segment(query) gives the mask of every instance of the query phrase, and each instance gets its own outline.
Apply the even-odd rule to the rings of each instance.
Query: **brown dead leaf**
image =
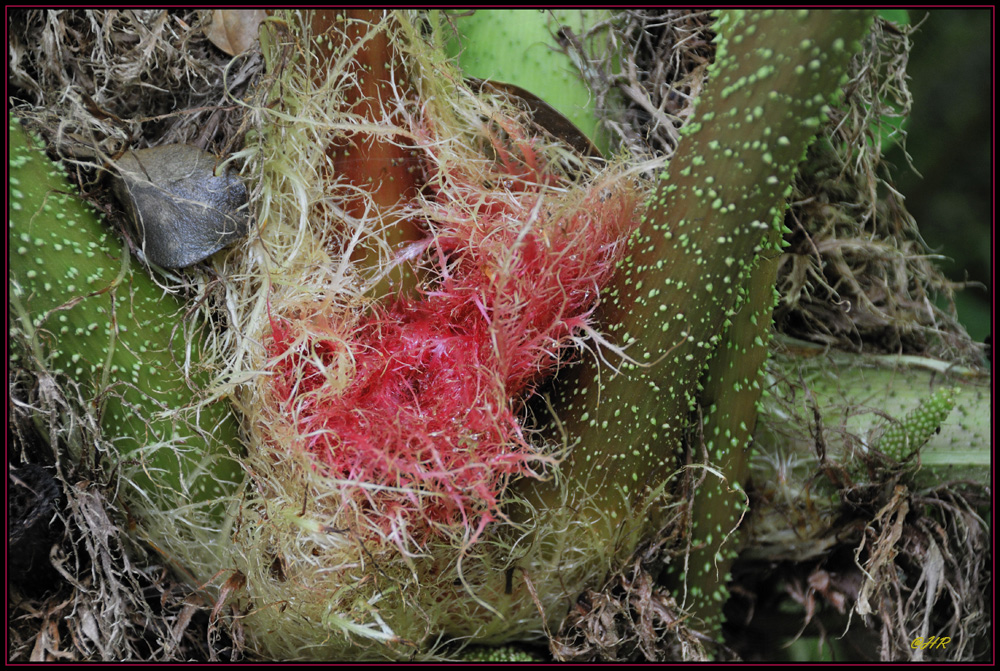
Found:
[[[893,583],[896,574],[894,561],[898,553],[899,541],[903,534],[903,524],[910,508],[908,492],[905,486],[897,485],[894,490],[891,500],[878,512],[875,518],[870,524],[860,546],[855,551],[856,560],[860,557],[867,541],[871,546],[868,560],[862,568],[865,580],[858,596],[855,608],[856,612],[862,616],[877,612],[870,602],[880,591]],[[869,535],[872,540],[868,541]]]
[[[233,10],[215,9],[212,14],[212,20],[206,31],[206,35],[213,44],[231,56],[235,56],[252,48],[258,38],[259,25],[268,16],[264,10],[256,9]]]
[[[817,568],[808,576],[808,584],[811,589],[820,594],[825,598],[827,602],[834,606],[841,615],[845,613],[845,606],[847,598],[844,593],[838,590],[835,581],[835,576],[824,570]]]
[[[238,592],[243,589],[246,584],[246,578],[241,572],[235,571],[221,586],[218,598],[211,611],[210,624],[214,626],[226,601],[231,594]]]
[[[35,645],[31,655],[31,662],[51,662],[63,659],[73,659],[73,652],[61,650],[61,636],[57,619],[49,619],[43,625],[38,633]]]

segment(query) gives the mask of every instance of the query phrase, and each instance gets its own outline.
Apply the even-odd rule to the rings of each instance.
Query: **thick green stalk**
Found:
[[[128,499],[134,503],[146,499],[151,510],[215,500],[242,479],[241,471],[226,451],[236,443],[236,424],[223,403],[208,404],[198,412],[181,415],[173,412],[197,400],[197,391],[207,380],[207,371],[198,370],[198,348],[188,349],[183,320],[185,307],[131,262],[128,252],[101,221],[94,209],[75,196],[64,172],[33,145],[18,121],[10,120],[10,181],[9,228],[11,307],[12,326],[26,338],[29,351],[15,355],[32,357],[47,371],[74,380],[88,390],[99,413],[105,438],[113,442],[123,459],[117,466],[131,486]],[[190,359],[190,375],[184,362]]]
[[[673,469],[698,398],[698,380],[718,344],[726,321],[732,319],[739,294],[762,256],[776,251],[770,232],[779,230],[792,177],[822,119],[824,106],[838,91],[850,59],[871,21],[867,12],[788,11],[724,12],[719,20],[720,46],[708,83],[676,155],[657,185],[646,219],[603,302],[600,319],[634,359],[613,376],[590,360],[563,377],[555,405],[565,433],[576,446],[561,469],[584,491],[597,492],[590,514],[620,521],[608,543],[627,551],[644,520],[623,524],[660,492]],[[726,461],[730,443],[720,440],[709,458],[714,464]],[[541,503],[553,496],[547,485],[528,485]],[[722,472],[727,481],[736,482],[734,475]],[[719,481],[712,477],[706,484],[714,488]]]
[[[779,254],[760,260],[750,274],[746,297],[738,302],[736,314],[729,320],[720,343],[710,360],[700,382],[701,390],[698,401],[703,420],[688,451],[688,463],[701,463],[703,451],[710,456],[711,469],[695,474],[694,480],[706,478],[693,494],[691,506],[691,551],[683,564],[671,572],[675,582],[688,592],[684,605],[704,621],[705,631],[717,637],[721,636],[721,605],[727,596],[725,587],[740,544],[735,533],[748,499],[742,487],[747,479],[752,436],[757,424],[762,389],[760,380],[769,349]],[[777,229],[772,229],[768,246],[773,249],[779,237]]]

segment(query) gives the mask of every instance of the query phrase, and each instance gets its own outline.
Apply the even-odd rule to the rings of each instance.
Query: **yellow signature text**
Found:
[[[932,649],[937,648],[944,649],[950,641],[951,637],[943,637],[933,636],[926,639],[919,637],[915,638],[911,643],[911,649]]]

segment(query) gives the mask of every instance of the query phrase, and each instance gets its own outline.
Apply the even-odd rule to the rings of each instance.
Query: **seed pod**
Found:
[[[165,145],[129,152],[116,162],[120,174],[114,182],[114,193],[125,208],[141,242],[141,249],[147,261],[165,268],[183,268],[202,260],[246,235],[249,225],[247,189],[240,179],[228,171],[219,176],[215,175],[216,157],[191,145]]]
[[[939,389],[932,395],[921,402],[919,406],[908,413],[904,419],[889,426],[880,437],[874,441],[875,448],[897,461],[905,460],[916,450],[922,447],[936,433],[940,431],[941,424],[946,420],[956,404],[955,396],[961,391],[958,387],[947,387]]]

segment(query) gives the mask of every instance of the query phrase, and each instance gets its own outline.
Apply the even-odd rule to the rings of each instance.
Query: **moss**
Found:
[[[537,663],[545,661],[541,656],[516,646],[501,646],[496,648],[480,647],[468,650],[459,655],[459,660],[469,662],[502,663]]]

